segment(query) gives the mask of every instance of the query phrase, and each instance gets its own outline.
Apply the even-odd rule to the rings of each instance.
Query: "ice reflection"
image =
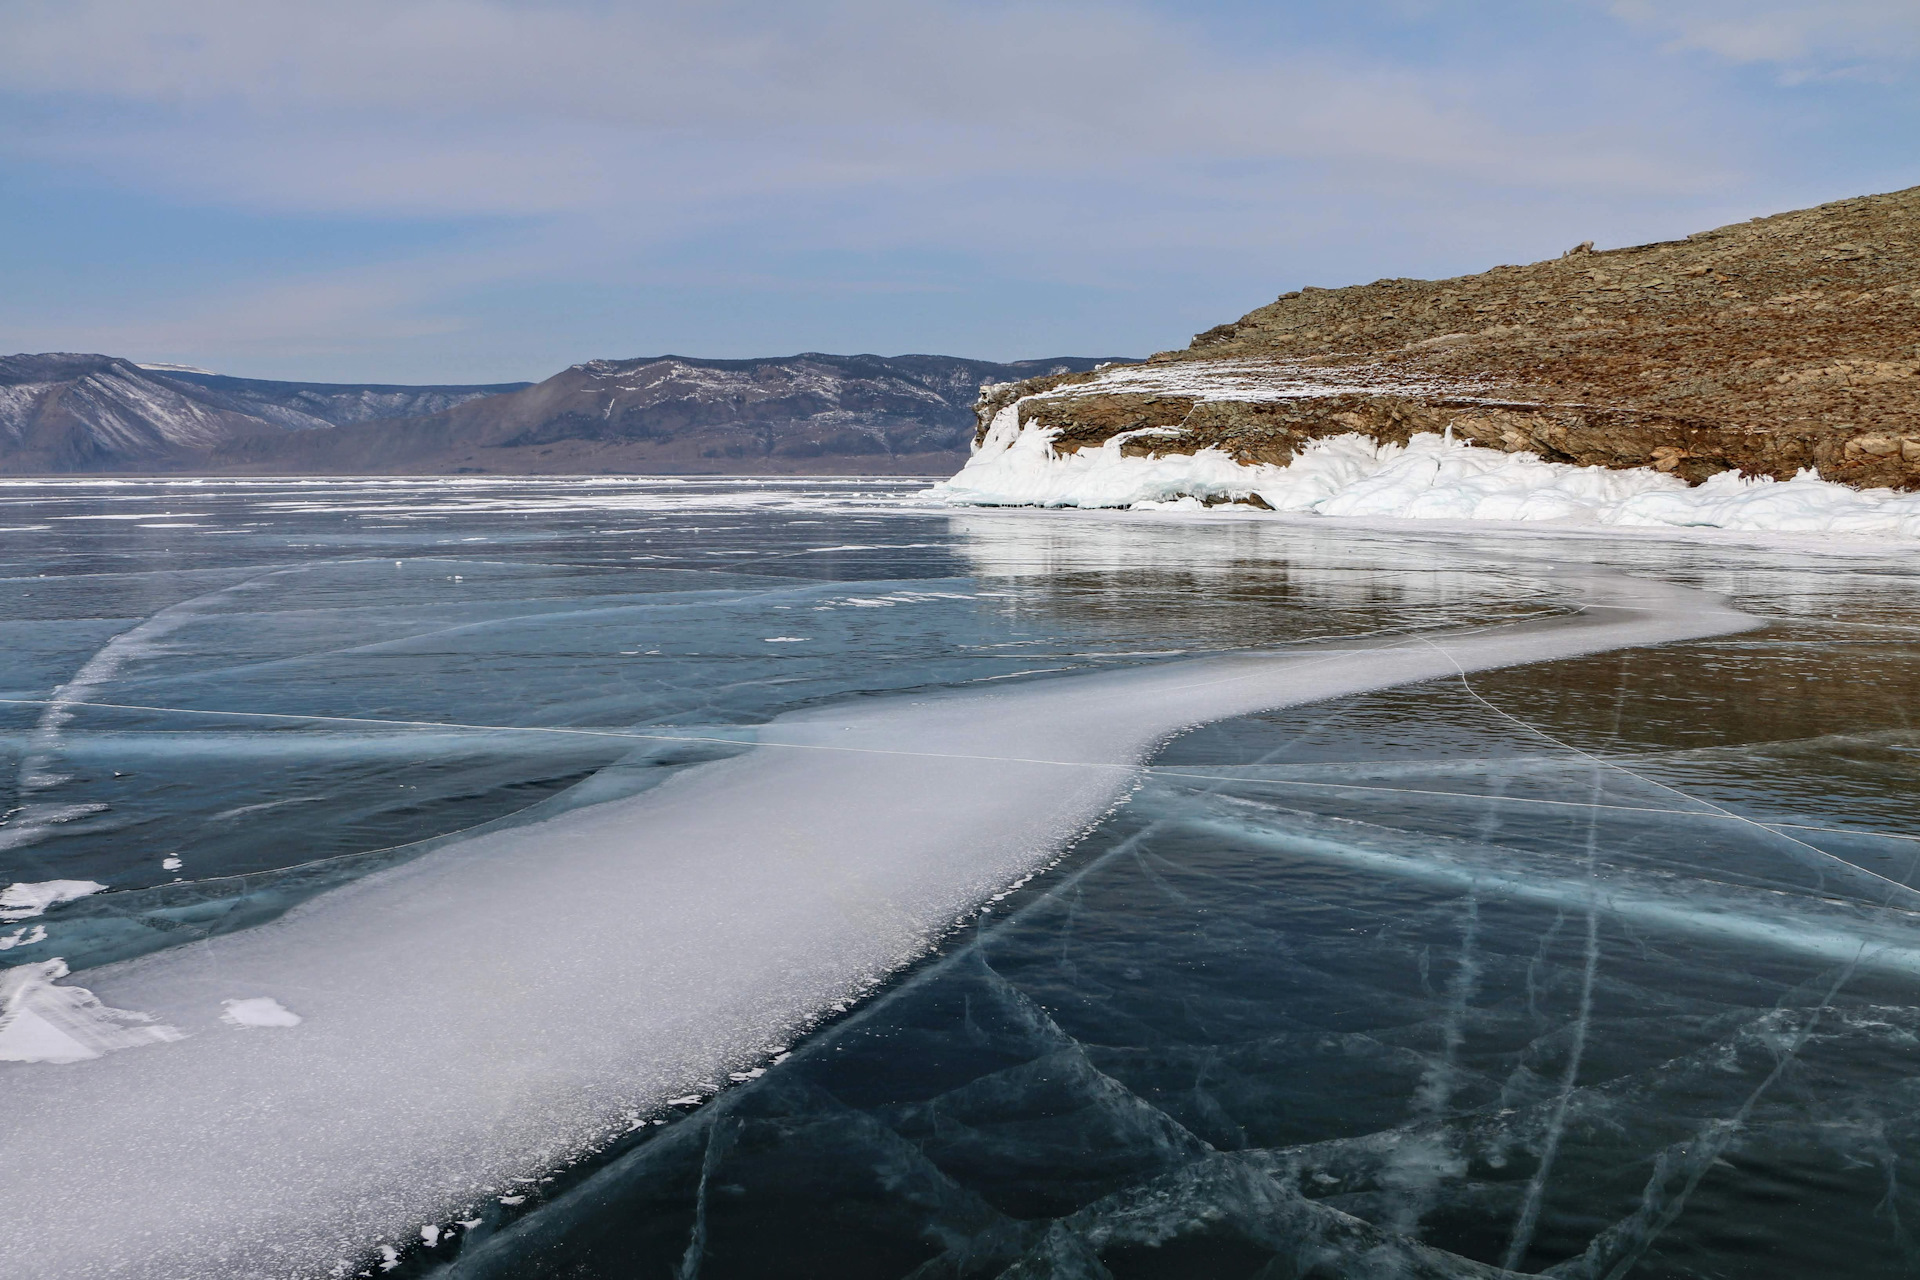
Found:
[[[972,512],[952,517],[958,549],[982,583],[1029,608],[1113,635],[1152,629],[1190,648],[1237,648],[1304,638],[1478,623],[1564,609],[1571,599],[1554,588],[1552,562],[1506,553],[1463,554],[1456,544],[1378,538],[1278,522],[1152,523],[1105,513]]]

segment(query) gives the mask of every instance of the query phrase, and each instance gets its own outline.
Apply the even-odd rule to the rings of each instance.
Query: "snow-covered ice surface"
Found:
[[[1855,489],[1806,473],[1784,482],[1723,473],[1696,487],[1652,469],[1620,470],[1547,462],[1530,453],[1503,453],[1433,434],[1416,435],[1405,448],[1356,434],[1312,442],[1288,466],[1242,465],[1215,448],[1192,454],[1126,455],[1121,446],[1130,440],[1148,445],[1157,427],[1122,433],[1093,448],[1058,454],[1052,447],[1053,428],[1019,425],[1016,405],[1002,410],[961,472],[929,490],[932,499],[961,505],[1155,509],[1166,503],[1189,509],[1256,495],[1276,512],[1382,519],[1513,521],[1627,527],[1707,527],[1754,532],[1920,538],[1920,494]]]
[[[5,884],[84,878],[109,889],[48,904],[5,958],[10,979],[98,1024],[183,1037],[0,1067],[0,1256],[33,1256],[44,1275],[325,1274],[333,1267],[482,1275],[921,1274],[1247,1274],[1302,1249],[1432,1276],[1561,1263],[1596,1277],[1647,1256],[1673,1275],[1769,1274],[1726,1233],[1731,1220],[1803,1275],[1837,1258],[1777,1203],[1790,1185],[1861,1275],[1903,1273],[1908,1046],[1920,1029],[1912,825],[1913,573],[1902,555],[1759,552],[1709,541],[1492,536],[1271,518],[926,510],[907,484],[452,482],[0,485],[1,523],[48,530],[9,542],[5,743],[34,810],[0,865]],[[73,517],[179,508],[186,490],[206,525],[192,532]]]

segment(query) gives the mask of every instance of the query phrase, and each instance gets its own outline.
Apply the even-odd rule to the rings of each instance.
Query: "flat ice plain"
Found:
[[[375,1244],[409,1239],[511,1185],[571,1159],[678,1097],[705,1092],[784,1049],[810,1026],[927,951],[951,926],[1045,865],[1126,795],[1152,751],[1179,730],[1248,713],[1471,672],[1739,632],[1758,624],[1717,595],[1650,575],[1539,562],[1537,546],[1518,556],[1577,610],[1551,617],[1157,662],[1130,667],[832,701],[760,724],[747,753],[680,771],[654,790],[463,839],[326,892],[265,925],[79,972],[70,982],[181,1035],[79,1063],[2,1065],[0,1257],[29,1257],[46,1277],[310,1274],[363,1265]],[[768,635],[756,643],[805,644],[805,636]]]

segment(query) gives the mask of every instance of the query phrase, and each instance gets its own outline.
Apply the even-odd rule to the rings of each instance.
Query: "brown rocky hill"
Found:
[[[1137,366],[990,388],[976,411],[982,435],[995,413],[1017,402],[1020,423],[1055,427],[1055,449],[1068,452],[1134,429],[1162,428],[1122,444],[1127,453],[1191,452],[1214,445],[1246,461],[1285,462],[1309,439],[1355,431],[1402,444],[1414,431],[1447,429],[1477,444],[1579,464],[1659,468],[1694,482],[1728,469],[1786,479],[1804,466],[1853,485],[1920,488],[1920,187],[1751,220],[1674,241],[1601,251],[1582,245],[1556,259],[1439,281],[1392,279],[1341,289],[1302,289]]]

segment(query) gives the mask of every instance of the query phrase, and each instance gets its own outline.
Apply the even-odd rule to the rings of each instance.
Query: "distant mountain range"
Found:
[[[235,378],[174,366],[147,366],[105,355],[59,353],[0,357],[0,474],[149,473],[240,474],[754,474],[945,474],[965,459],[974,424],[972,407],[982,385],[1092,369],[1107,361],[1075,357],[1000,363],[919,354],[895,357],[806,354],[782,358],[711,360],[672,356],[578,364],[538,384],[400,386],[282,382]]]
[[[0,473],[19,474],[192,469],[211,464],[222,449],[244,439],[284,437],[293,432],[338,427],[371,419],[404,418],[441,412],[467,401],[521,390],[527,383],[471,386],[360,386],[261,381],[169,369],[144,368],[131,361],[103,355],[58,353],[0,357]]]

